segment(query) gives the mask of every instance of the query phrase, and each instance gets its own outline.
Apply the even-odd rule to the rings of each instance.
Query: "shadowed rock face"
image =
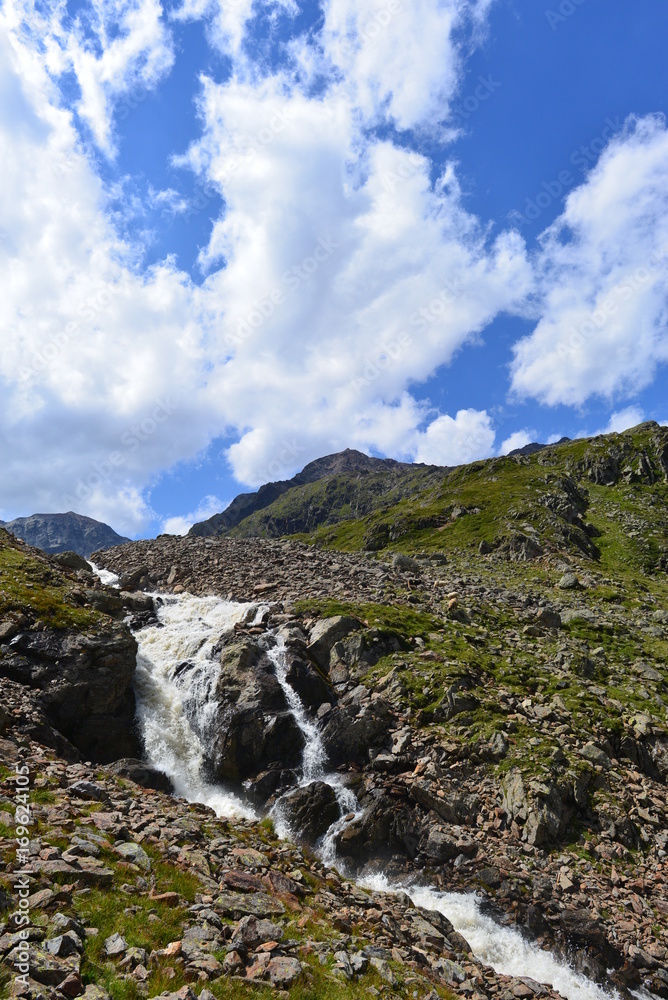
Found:
[[[3,525],[6,530],[31,545],[51,554],[66,552],[74,552],[87,559],[95,550],[108,548],[128,542],[128,538],[118,535],[109,525],[70,511],[66,513],[50,514],[36,514],[15,519]]]
[[[140,747],[135,724],[135,700],[132,685],[136,663],[136,641],[123,625],[110,625],[99,629],[96,635],[89,636],[67,631],[19,631],[12,641],[11,654],[4,657],[0,665],[0,675],[39,691],[39,701],[52,725],[89,759],[102,763],[112,762],[120,757],[139,757]]]

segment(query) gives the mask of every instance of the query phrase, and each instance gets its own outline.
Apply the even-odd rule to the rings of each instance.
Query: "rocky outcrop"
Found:
[[[0,660],[0,675],[38,691],[39,700],[50,723],[89,759],[104,763],[123,757],[137,757],[140,749],[135,723],[135,701],[132,686],[136,663],[137,643],[124,625],[101,625],[94,635],[84,635],[68,630],[18,631],[12,640],[10,650]]]
[[[277,806],[286,819],[295,838],[314,844],[340,816],[340,812],[336,796],[331,786],[321,781],[316,781],[304,786],[296,788],[281,797]]]
[[[217,710],[215,727],[207,739],[208,754],[207,767],[212,777],[219,780],[242,781],[257,775],[276,763],[283,768],[296,768],[300,763],[304,740],[279,684],[264,642],[247,639],[225,643],[220,653],[220,675],[213,697]]]

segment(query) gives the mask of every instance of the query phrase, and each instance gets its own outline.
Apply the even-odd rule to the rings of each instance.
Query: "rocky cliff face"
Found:
[[[52,554],[68,551],[73,551],[85,558],[89,557],[93,551],[108,548],[130,540],[119,535],[106,524],[73,512],[57,514],[36,514],[26,517],[22,517],[3,524],[5,529],[30,545]]]

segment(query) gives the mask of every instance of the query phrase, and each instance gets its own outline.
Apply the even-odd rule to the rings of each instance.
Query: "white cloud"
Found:
[[[453,418],[432,412],[409,391],[481,332],[501,310],[517,308],[531,288],[532,275],[521,238],[506,232],[490,243],[485,228],[463,206],[454,163],[432,185],[429,161],[414,151],[366,136],[355,94],[336,81],[316,96],[301,90],[288,73],[256,79],[240,65],[226,84],[204,81],[201,101],[202,133],[186,160],[225,197],[225,208],[201,257],[209,276],[199,289],[168,260],[139,275],[134,269],[135,249],[121,241],[106,212],[107,197],[93,165],[82,153],[72,115],[62,107],[53,82],[75,51],[64,46],[55,12],[46,60],[22,35],[7,6],[0,21],[0,155],[4,166],[0,200],[0,299],[3,303],[0,414],[5,435],[0,442],[4,515],[70,507],[106,520],[124,533],[138,533],[153,515],[146,493],[161,471],[199,454],[216,436],[237,436],[228,454],[236,478],[254,486],[271,479],[286,478],[312,458],[347,446],[424,461],[461,462],[492,452],[494,435],[486,412],[462,411]],[[163,64],[143,55],[160,36],[155,11],[148,3],[121,9],[147,21],[137,43],[111,55],[113,39],[90,55],[82,35],[75,34],[77,65],[90,69],[89,117],[102,147],[112,148],[111,101],[136,72],[153,79]],[[452,92],[453,42],[442,67],[432,58],[433,87],[423,81],[410,96],[392,95],[387,111],[406,123],[430,114],[434,97]],[[483,11],[482,5],[421,3],[413,14],[455,18],[453,11]],[[180,209],[179,201],[167,190],[154,196]],[[106,81],[111,64],[118,65],[118,83]],[[12,115],[18,93],[21,103],[20,124]]]
[[[115,148],[113,119],[115,112],[125,118],[171,69],[174,58],[171,34],[164,24],[160,0],[103,0],[81,7],[74,22],[68,16],[65,5],[55,0],[49,0],[43,5],[36,5],[27,0],[8,0],[5,9],[5,25],[33,37],[36,51],[43,53],[42,64],[55,80],[69,72],[74,74],[80,89],[80,98],[76,106],[79,114],[89,127],[97,145],[106,155],[113,155]]]
[[[516,345],[511,387],[518,396],[535,398],[546,404],[580,405],[593,394],[607,398],[637,393],[652,381],[658,366],[668,361],[668,132],[662,117],[629,120],[623,133],[613,139],[584,184],[569,195],[563,215],[542,235],[542,249],[536,261],[542,288],[541,318],[534,332]]]
[[[195,510],[183,516],[175,516],[165,519],[161,529],[162,533],[185,536],[194,524],[203,521],[224,510],[229,504],[222,501],[214,495],[206,495]]]
[[[512,451],[522,448],[536,440],[536,430],[524,430],[516,431],[503,441],[499,449],[499,455],[506,455]]]
[[[621,433],[642,423],[645,419],[645,414],[643,410],[636,406],[630,406],[620,411],[613,412],[606,427],[596,433],[601,434]]]
[[[469,463],[488,456],[492,453],[495,437],[492,421],[487,411],[459,410],[454,418],[443,414],[430,423],[425,431],[417,434],[415,441],[416,446],[415,461],[435,465],[452,466]]]

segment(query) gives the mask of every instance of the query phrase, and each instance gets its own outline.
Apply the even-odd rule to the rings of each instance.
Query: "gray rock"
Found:
[[[562,620],[560,614],[552,609],[544,608],[537,613],[536,619],[540,624],[547,628],[560,629],[562,625]]]
[[[566,572],[559,581],[557,585],[559,589],[566,590],[573,590],[578,589],[580,585],[577,576],[572,572]]]
[[[611,769],[612,763],[608,755],[593,743],[589,743],[580,749],[581,756],[593,763],[602,767],[607,770]]]
[[[358,631],[362,626],[358,620],[347,616],[337,616],[317,621],[311,630],[307,650],[310,657],[322,670],[327,671],[329,667],[331,650],[335,644],[353,632]]]
[[[313,843],[319,839],[339,817],[340,812],[335,793],[331,786],[319,780],[304,787],[298,787],[280,798],[279,807],[285,816],[295,837]]]
[[[240,920],[233,932],[232,937],[228,945],[228,951],[236,951],[243,955],[256,950],[260,944],[270,941],[280,941],[283,937],[283,930],[277,925],[267,919],[259,919],[255,916],[249,915]]]
[[[128,946],[126,940],[117,932],[105,939],[104,946],[105,953],[109,958],[117,957],[123,954],[127,951]]]
[[[126,860],[145,871],[150,871],[152,866],[151,859],[140,845],[130,841],[130,842],[121,843],[116,846],[116,851]]]
[[[92,782],[81,780],[74,783],[68,787],[68,793],[76,798],[96,801],[109,804],[110,800],[108,793],[100,786]]]
[[[123,758],[108,765],[107,770],[111,773],[127,779],[142,787],[168,793],[172,793],[174,789],[171,779],[159,769],[140,760],[132,758]]]

